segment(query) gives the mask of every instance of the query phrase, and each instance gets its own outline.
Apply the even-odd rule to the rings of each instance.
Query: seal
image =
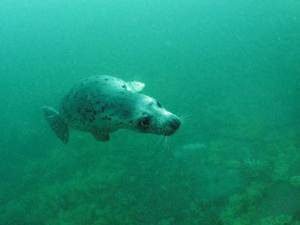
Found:
[[[170,136],[180,127],[181,122],[178,116],[168,111],[155,99],[141,93],[145,85],[144,83],[136,81],[126,82],[116,77],[105,75],[99,75],[86,78],[82,80],[72,88],[63,98],[59,107],[58,111],[51,107],[45,105],[42,109],[46,120],[56,135],[63,143],[67,143],[69,139],[69,128],[91,133],[98,141],[108,141],[110,138],[110,133],[114,132],[120,129],[127,129],[145,133],[150,133],[159,135]]]

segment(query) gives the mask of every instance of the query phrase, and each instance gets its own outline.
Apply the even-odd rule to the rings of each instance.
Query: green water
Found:
[[[43,0],[0,0],[0,104],[0,225],[300,225],[300,2],[296,0],[185,0],[110,0]],[[57,106],[60,100],[69,88],[80,79],[94,74],[111,74],[126,80],[139,80],[146,83],[145,93],[158,99],[171,111],[182,117],[183,123],[178,132],[166,140],[158,136],[141,134],[124,130],[114,133],[108,143],[97,142],[91,135],[73,130],[67,146],[58,141],[41,114],[41,105]]]

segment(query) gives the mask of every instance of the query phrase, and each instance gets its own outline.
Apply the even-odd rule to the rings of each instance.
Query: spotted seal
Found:
[[[105,75],[99,75],[86,78],[82,80],[77,84],[66,94],[62,100],[58,111],[51,107],[45,106],[43,109],[44,117],[56,135],[62,142],[67,143],[69,138],[69,128],[75,129],[91,133],[98,141],[108,141],[111,133],[120,129],[129,129],[145,133],[150,133],[167,136],[174,134],[181,124],[179,117],[166,110],[157,100],[149,96],[140,93],[145,85],[141,82],[136,81],[126,82],[116,77]]]

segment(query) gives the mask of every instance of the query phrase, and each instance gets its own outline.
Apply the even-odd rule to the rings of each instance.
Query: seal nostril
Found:
[[[176,119],[173,119],[170,123],[171,128],[175,130],[179,128],[181,123],[180,120]]]

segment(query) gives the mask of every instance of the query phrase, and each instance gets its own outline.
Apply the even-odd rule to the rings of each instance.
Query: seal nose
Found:
[[[176,130],[180,127],[181,123],[181,120],[180,122],[179,118],[175,117],[175,119],[174,117],[170,123],[170,127],[174,130]]]
[[[169,119],[167,126],[164,132],[164,135],[169,136],[175,133],[178,128],[180,127],[181,123],[180,119],[177,116],[173,115],[172,114],[172,118]]]

